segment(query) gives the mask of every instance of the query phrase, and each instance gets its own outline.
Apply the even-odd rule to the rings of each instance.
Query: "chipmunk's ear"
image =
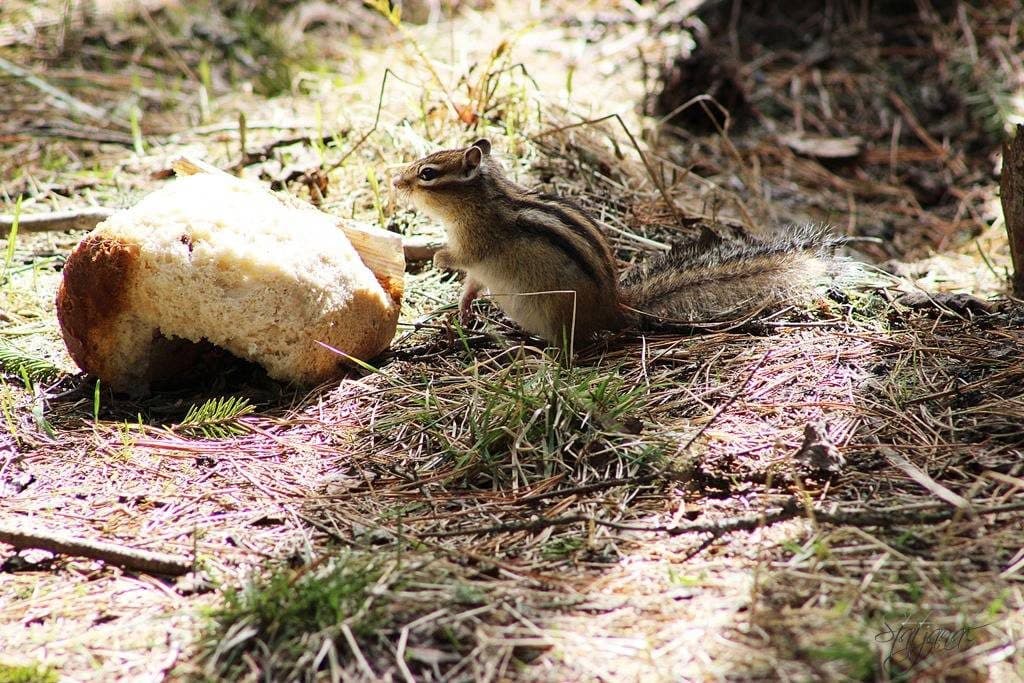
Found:
[[[462,167],[463,173],[466,178],[470,178],[476,175],[479,171],[479,167],[482,161],[483,156],[485,152],[479,147],[474,145],[467,148],[464,153]]]
[[[476,147],[480,149],[483,155],[489,155],[491,148],[491,144],[487,139],[479,139],[473,143],[472,147]]]

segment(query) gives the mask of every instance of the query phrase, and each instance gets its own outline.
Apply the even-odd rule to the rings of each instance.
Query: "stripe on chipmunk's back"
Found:
[[[576,211],[554,204],[524,200],[518,200],[513,204],[517,211],[516,226],[524,232],[544,239],[564,253],[589,277],[597,284],[603,284],[607,281],[615,282],[610,253],[599,230],[593,225],[585,214],[574,215]]]

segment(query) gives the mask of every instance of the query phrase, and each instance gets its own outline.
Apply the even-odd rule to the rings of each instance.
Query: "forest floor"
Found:
[[[687,13],[701,2],[407,2],[401,18],[359,3],[5,1],[0,12],[0,213],[36,214],[95,206],[122,208],[170,181],[170,161],[184,152],[318,203],[323,210],[412,235],[441,236],[441,228],[396,201],[386,184],[395,167],[435,149],[488,137],[509,173],[525,184],[574,198],[599,215],[623,265],[712,225],[748,228],[822,222],[852,239],[846,257],[864,263],[862,276],[756,324],[689,334],[619,334],[584,349],[567,367],[484,303],[467,330],[454,322],[458,277],[411,263],[399,335],[375,368],[311,390],[279,384],[242,362],[196,384],[168,388],[139,399],[114,394],[74,368],[61,339],[53,304],[63,262],[85,232],[22,232],[0,243],[0,521],[194,558],[195,571],[177,579],[130,571],[95,560],[0,545],[0,680],[89,680],[1019,680],[1024,678],[1024,308],[1004,291],[1010,260],[998,199],[1000,143],[1024,112],[1019,4],[833,2],[779,16],[771,3],[710,3],[696,19]],[[253,411],[187,427],[188,409],[220,396],[242,399]]]

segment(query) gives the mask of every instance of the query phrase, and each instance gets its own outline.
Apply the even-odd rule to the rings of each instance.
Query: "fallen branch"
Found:
[[[91,230],[98,224],[111,216],[115,210],[103,207],[89,207],[87,208],[40,214],[21,214],[18,219],[18,233],[75,230]],[[0,236],[7,237],[13,225],[15,216],[3,213],[0,217]]]
[[[776,510],[727,520],[722,522],[702,523],[679,526],[651,525],[634,525],[598,519],[587,515],[573,515],[550,518],[538,518],[527,521],[443,531],[421,533],[421,537],[443,538],[470,535],[527,531],[534,532],[549,528],[585,523],[626,531],[650,533],[662,533],[672,536],[687,534],[710,534],[714,537],[737,531],[750,531],[801,516],[808,513],[796,500],[792,500]],[[920,524],[934,524],[949,520],[959,515],[970,517],[1024,510],[1024,501],[970,510],[945,507],[934,511],[906,510],[890,510],[880,511],[864,510],[829,512],[812,509],[811,513],[818,523],[826,523],[841,526],[868,527],[891,527]]]
[[[666,533],[671,536],[689,533],[710,533],[716,536],[733,531],[748,531],[792,518],[801,514],[801,508],[793,501],[774,512],[733,519],[723,523],[699,524],[680,526],[658,526],[635,525],[603,520],[587,515],[572,515],[550,518],[539,518],[521,522],[514,522],[483,527],[474,527],[449,531],[427,532],[419,535],[423,537],[443,538],[479,534],[502,533],[525,531],[536,532],[547,528],[565,526],[582,523],[597,525],[624,531],[655,533]]]
[[[86,557],[140,572],[173,576],[186,574],[193,569],[193,560],[181,556],[142,550],[108,542],[95,541],[38,529],[26,530],[22,522],[10,522],[0,521],[0,542],[13,546],[17,549],[36,548],[56,553]]]

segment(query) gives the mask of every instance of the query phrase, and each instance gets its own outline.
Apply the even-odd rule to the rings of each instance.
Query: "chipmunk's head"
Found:
[[[458,208],[460,203],[478,197],[484,173],[492,162],[489,157],[491,148],[489,140],[481,139],[466,148],[439,151],[411,163],[392,178],[392,186],[403,196],[408,197],[417,208],[438,218],[445,218]]]

